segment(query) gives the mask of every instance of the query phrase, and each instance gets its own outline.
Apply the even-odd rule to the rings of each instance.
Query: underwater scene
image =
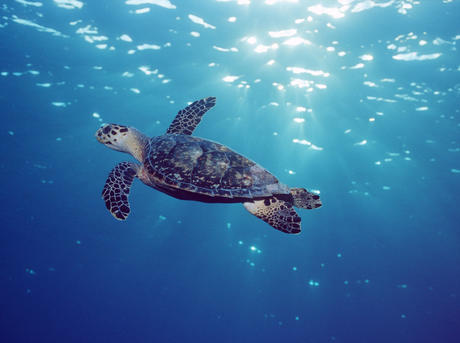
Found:
[[[387,342],[448,343],[460,341],[460,55],[457,49],[460,38],[460,0],[8,0],[0,2],[0,86],[1,126],[0,343],[53,342],[233,342],[348,343]]]

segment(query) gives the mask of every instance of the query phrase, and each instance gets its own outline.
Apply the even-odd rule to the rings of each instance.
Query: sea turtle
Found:
[[[318,195],[309,192],[303,188],[291,188],[281,183],[270,173],[259,165],[245,157],[218,143],[191,135],[207,111],[215,105],[216,97],[209,97],[194,102],[179,112],[164,135],[150,138],[134,128],[115,124],[105,124],[94,134],[99,142],[117,151],[129,153],[141,163],[121,162],[111,171],[103,189],[102,195],[107,208],[116,219],[125,220],[130,212],[128,197],[131,185],[136,176],[145,184],[178,199],[215,203],[242,203],[247,210],[273,227],[286,233],[295,234],[301,232],[301,219],[293,207],[312,209],[322,206]]]

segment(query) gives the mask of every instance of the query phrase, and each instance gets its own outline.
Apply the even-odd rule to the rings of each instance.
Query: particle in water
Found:
[[[36,275],[36,272],[32,269],[27,268],[25,269],[26,273],[27,273],[31,275]]]

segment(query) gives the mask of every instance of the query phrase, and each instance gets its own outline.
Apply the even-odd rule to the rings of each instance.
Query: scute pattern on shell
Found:
[[[166,134],[151,139],[146,147],[147,151],[144,165],[153,183],[160,184],[181,191],[198,193],[212,197],[237,198],[249,198],[269,196],[273,194],[286,194],[287,192],[273,175],[252,161],[222,145],[214,142],[192,136],[171,134]]]

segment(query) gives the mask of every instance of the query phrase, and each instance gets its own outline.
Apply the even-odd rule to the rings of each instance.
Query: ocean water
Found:
[[[460,195],[460,57],[458,52],[460,4],[455,0],[219,0],[197,1],[173,0],[9,0],[0,2],[0,87],[1,125],[0,342],[372,342],[458,342],[460,323]],[[241,204],[208,204],[174,199],[135,180],[130,197],[132,212],[126,222],[116,221],[106,209],[100,195],[107,175],[118,162],[134,160],[131,156],[110,150],[95,141],[94,132],[107,121],[136,127],[149,136],[163,135],[176,113],[191,101],[216,95],[218,104],[204,116],[194,135],[220,142],[261,164],[286,184],[319,192],[324,206],[314,211],[300,210],[303,232],[299,235],[285,235],[248,213]]]

